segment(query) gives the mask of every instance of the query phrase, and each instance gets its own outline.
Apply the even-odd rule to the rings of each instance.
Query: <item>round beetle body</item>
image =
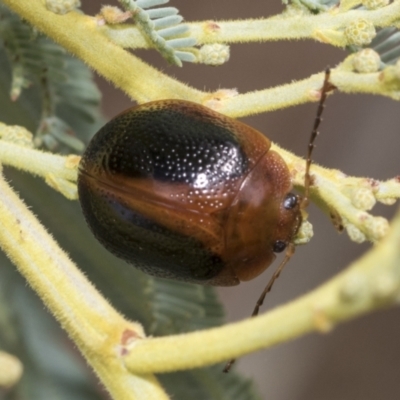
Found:
[[[202,284],[229,286],[255,278],[271,264],[275,257],[274,253],[282,251],[293,239],[301,223],[300,199],[290,192],[292,186],[289,170],[281,157],[270,149],[270,141],[258,131],[238,121],[191,102],[179,100],[163,100],[148,103],[129,109],[108,122],[93,138],[83,156],[79,168],[78,186],[80,202],[86,219],[96,238],[111,252],[148,274]]]

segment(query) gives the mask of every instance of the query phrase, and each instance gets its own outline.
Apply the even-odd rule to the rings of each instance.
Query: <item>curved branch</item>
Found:
[[[323,32],[338,32],[342,30],[350,23],[358,19],[367,20],[377,27],[384,27],[398,24],[400,16],[400,0],[395,0],[391,5],[374,10],[352,10],[344,12],[338,12],[337,8],[329,12],[324,12],[317,15],[297,15],[291,16],[279,15],[266,19],[255,19],[236,21],[213,21],[194,23],[189,24],[192,36],[195,37],[198,43],[237,43],[284,40],[312,39],[325,42],[334,45],[344,46],[348,43],[337,43],[327,40],[323,40]]]
[[[196,99],[200,102],[202,93],[160,72],[118,46],[105,37],[97,24],[97,19],[74,11],[64,15],[58,15],[48,11],[41,0],[4,0],[3,3],[19,14],[23,18],[28,21],[39,30],[47,35],[77,57],[81,59],[105,78],[139,102],[146,102],[154,99],[171,98]]]
[[[100,74],[140,103],[152,100],[171,98],[177,98],[194,101],[211,107],[222,113],[235,117],[239,117],[278,109],[318,100],[318,94],[323,78],[323,73],[314,75],[304,80],[268,89],[242,94],[235,96],[227,91],[222,90],[211,94],[191,88],[169,77],[143,62],[106,38],[96,23],[96,19],[74,12],[61,16],[52,13],[46,10],[41,0],[32,0],[28,2],[20,0],[2,0],[11,8],[31,23],[63,46],[72,53],[83,60]],[[395,77],[399,74],[389,66],[389,73],[362,74],[338,69],[332,70],[331,81],[339,90],[350,93],[358,92],[378,94],[390,97],[396,100],[400,100],[399,79],[394,85]],[[367,12],[376,16],[376,24],[384,17],[388,19],[387,8],[390,12],[390,22],[400,16],[400,0],[396,0],[390,6],[377,10]],[[276,19],[282,33],[283,30],[281,23],[287,19]],[[336,16],[322,14],[328,19]]]
[[[114,399],[136,400],[145,398],[163,400],[168,398],[154,377],[150,375],[134,376],[125,369],[120,360],[124,347],[128,342],[144,336],[143,330],[140,324],[128,322],[106,301],[62,250],[4,180],[0,176],[0,214],[2,218],[2,228],[0,232],[0,246],[22,274],[77,345],[89,363],[98,375]]]
[[[359,242],[367,240],[377,241],[386,235],[389,225],[387,220],[381,217],[375,217],[367,212],[374,206],[377,201],[387,204],[393,204],[400,196],[400,181],[398,177],[382,182],[367,178],[347,177],[340,171],[326,168],[312,164],[311,171],[314,181],[311,190],[312,199],[325,211],[339,215],[352,240]],[[7,164],[45,178],[47,183],[70,199],[77,199],[76,183],[77,177],[77,169],[80,157],[75,155],[62,156],[20,146],[0,139],[0,162]],[[303,188],[305,165],[304,160],[290,152],[272,143],[272,149],[281,155],[291,172],[293,183],[299,188]]]
[[[222,113],[234,117],[241,117],[254,114],[276,110],[309,102],[314,102],[319,100],[320,90],[324,77],[324,71],[305,79],[272,88],[250,92],[232,97],[228,97],[221,100],[217,103],[211,99],[210,104],[206,101],[204,105],[209,105],[213,108]],[[400,66],[389,66],[380,72],[364,74],[354,72],[342,69],[339,65],[337,68],[331,70],[330,82],[336,86],[338,90],[347,93],[365,93],[381,95],[396,100],[400,100]]]
[[[371,22],[375,27],[384,27],[392,25],[399,25],[400,13],[400,0],[395,0],[391,5],[374,10],[364,10],[360,9],[341,12],[334,8],[331,12],[324,12],[317,15],[297,15],[291,16],[279,15],[264,19],[255,19],[224,21],[211,21],[186,23],[190,28],[191,37],[195,38],[198,44],[221,43],[234,43],[261,42],[283,40],[291,40],[312,39],[329,43],[335,45],[346,46],[345,41],[341,44],[324,40],[324,32],[339,32],[354,20],[361,19]],[[135,26],[114,26],[104,27],[105,33],[115,42],[125,47],[136,48],[149,48],[148,44]]]
[[[81,156],[74,155],[64,156],[36,149],[25,147],[14,143],[8,142],[4,140],[0,140],[0,162],[5,164],[41,177],[46,178],[50,172],[67,181],[76,182],[77,178],[77,167]]]
[[[368,178],[347,176],[341,170],[329,169],[313,164],[310,169],[314,184],[310,187],[312,200],[323,210],[330,214],[341,216],[343,226],[352,240],[359,243],[368,240],[375,242],[383,238],[389,230],[389,223],[384,217],[374,216],[367,212],[373,208],[377,201],[391,206],[400,196],[400,180],[398,176],[383,182]],[[291,172],[294,185],[302,190],[304,183],[305,161],[300,158],[274,144],[270,147],[279,153],[285,161]]]
[[[264,349],[314,331],[324,333],[332,329],[336,324],[364,314],[373,310],[398,303],[400,299],[400,213],[398,213],[389,235],[372,250],[335,278],[312,292],[286,305],[277,308],[261,316],[210,330],[161,338],[149,338],[133,343],[129,348],[129,352],[125,357],[125,363],[128,369],[134,373],[167,372],[205,366],[241,356],[260,349]]]

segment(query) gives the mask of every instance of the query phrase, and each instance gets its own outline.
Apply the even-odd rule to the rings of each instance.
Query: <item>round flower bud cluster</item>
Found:
[[[48,10],[53,12],[57,14],[63,15],[81,6],[80,0],[46,0],[46,7]]]
[[[366,239],[366,237],[364,233],[354,225],[352,224],[347,224],[346,226],[346,230],[349,237],[353,242],[359,243],[363,243]]]
[[[9,126],[0,124],[0,135],[1,139],[18,145],[24,147],[33,148],[33,135],[25,128],[21,126]]]
[[[376,241],[382,239],[387,233],[389,229],[389,222],[383,217],[378,217],[372,217],[366,220],[364,225],[368,231],[369,235],[371,239]]]
[[[375,27],[372,23],[367,20],[361,18],[351,22],[345,29],[344,33],[346,38],[349,45],[356,45],[361,46],[368,45],[376,35]]]
[[[5,352],[0,351],[0,372],[1,370],[0,379],[0,385],[4,391],[9,388],[15,385],[20,379],[23,373],[23,366],[20,360],[14,356]]]
[[[207,45],[203,45],[199,51],[199,61],[205,64],[217,66],[222,64],[228,61],[230,56],[230,51],[229,46],[221,44],[211,44]]]
[[[368,9],[377,9],[386,6],[390,3],[390,0],[362,0],[362,4]]]
[[[376,200],[374,195],[372,191],[368,188],[359,188],[353,192],[351,198],[351,200],[354,206],[361,210],[371,210],[374,206],[376,204]]]
[[[295,237],[294,241],[296,245],[300,245],[309,243],[314,234],[312,225],[309,221],[305,220],[306,221],[303,221],[298,232]]]
[[[371,73],[376,72],[379,70],[381,62],[380,57],[378,53],[371,49],[364,49],[355,54],[353,61],[353,66],[356,71],[362,73]]]

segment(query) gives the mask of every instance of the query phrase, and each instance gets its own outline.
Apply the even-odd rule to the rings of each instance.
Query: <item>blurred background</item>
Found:
[[[353,400],[397,399],[400,395],[400,317],[400,309],[388,309],[356,320],[337,327],[327,335],[313,334],[279,346],[244,357],[237,361],[238,371],[256,382],[263,399],[284,400],[332,399]],[[399,150],[400,146],[400,120],[399,103],[380,97],[368,95],[346,95],[337,92],[328,99],[313,160],[323,166],[340,169],[348,175],[365,176],[384,180],[400,174]],[[171,67],[154,51],[139,51],[134,53],[164,72],[199,89],[213,91],[220,88],[237,88],[240,93],[266,88],[305,78],[329,66],[333,67],[347,55],[344,51],[311,41],[231,45],[231,61],[220,67],[186,64],[183,68]],[[309,210],[315,234],[309,245],[299,248],[268,296],[262,312],[293,299],[316,287],[339,272],[369,248],[369,244],[361,245],[351,242],[345,234],[339,235],[325,216],[312,205]],[[241,119],[264,133],[273,141],[300,156],[305,156],[308,142],[316,111],[316,103]],[[279,0],[253,0],[249,1],[213,0],[194,1],[170,0],[170,5],[178,8],[187,21],[269,17],[281,11],[283,6]],[[237,321],[249,316],[257,299],[277,264],[255,280],[232,288],[217,289],[225,307],[229,321]],[[97,81],[103,94],[102,107],[107,119],[112,117],[133,104],[131,100],[98,76]],[[96,14],[104,1],[82,0],[82,7],[87,14]],[[391,218],[397,208],[378,205],[373,212]]]
[[[278,400],[298,399],[353,400],[357,399],[372,400],[380,398],[392,399],[400,397],[400,381],[398,377],[400,369],[400,309],[392,309],[369,315],[337,327],[328,335],[312,334],[292,342],[244,357],[237,362],[239,371],[255,380],[264,398]],[[326,167],[337,168],[350,175],[387,179],[400,174],[400,104],[389,99],[370,95],[347,95],[336,92],[327,102],[313,160]],[[230,61],[221,67],[185,64],[183,68],[168,66],[156,52],[142,51],[136,53],[166,73],[197,88],[213,91],[219,88],[237,88],[240,93],[274,86],[305,78],[329,66],[333,67],[347,55],[345,51],[308,40],[232,45]],[[327,218],[318,209],[310,206],[310,220],[314,227],[315,236],[308,245],[299,248],[266,300],[263,311],[288,301],[309,291],[339,272],[369,248],[369,244],[360,245],[350,241],[346,234],[338,235]],[[315,103],[241,119],[264,133],[273,141],[300,156],[305,156],[308,141],[316,110]],[[169,4],[178,8],[185,21],[238,19],[267,17],[280,12],[283,6],[279,0],[270,1],[256,0],[247,1],[213,0],[198,1],[174,0]],[[248,316],[276,265],[272,265],[261,277],[237,287],[218,289],[231,322]],[[103,94],[103,109],[106,115],[111,117],[133,104],[128,98],[99,78],[99,83]],[[391,218],[397,207],[378,206],[372,212]],[[82,2],[88,12],[95,13],[102,2],[86,0]]]

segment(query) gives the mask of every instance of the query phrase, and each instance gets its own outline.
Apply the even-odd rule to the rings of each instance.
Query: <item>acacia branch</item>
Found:
[[[318,100],[318,94],[323,78],[322,72],[304,80],[272,88],[236,95],[229,91],[220,90],[214,93],[209,93],[192,88],[156,70],[116,44],[106,37],[102,28],[98,26],[96,18],[73,12],[61,16],[48,11],[41,0],[3,0],[3,2],[25,19],[93,68],[97,72],[140,103],[152,100],[175,98],[194,101],[208,106],[224,114],[234,117],[239,117],[278,109]],[[340,69],[332,69],[331,81],[341,91],[352,93],[358,92],[378,94],[400,100],[399,79],[395,77],[400,75],[395,67],[388,67],[382,73],[362,74]],[[400,0],[396,0],[390,6],[374,11],[367,11],[376,24],[381,25],[384,21],[394,23],[400,16]],[[281,24],[288,20],[276,18],[273,23],[280,27],[280,32],[285,32]],[[328,14],[323,14],[323,21],[338,17]],[[260,27],[259,35],[264,34],[265,29]],[[241,30],[237,29],[234,34],[241,35]],[[257,20],[245,25],[258,24]],[[300,24],[303,17],[295,20]],[[292,26],[296,25],[292,20]]]
[[[2,218],[2,228],[0,232],[0,246],[46,305],[78,347],[110,393],[115,399],[134,400],[152,399],[163,400],[168,398],[154,377],[150,375],[135,376],[128,372],[121,362],[121,357],[126,345],[130,342],[145,337],[140,324],[127,321],[107,302],[63,251],[35,217],[9,186],[4,179],[0,176],[0,214]]]
[[[140,325],[128,322],[109,305],[61,250],[4,180],[0,180],[0,212],[3,226],[0,232],[0,245],[67,331],[115,398],[132,399],[163,399],[167,397],[152,375],[131,375],[125,367],[124,360],[129,370],[141,374],[197,367],[235,357],[288,340],[314,330],[325,332],[337,323],[375,309],[393,304],[399,300],[400,216],[386,236],[387,225],[381,224],[367,213],[369,205],[361,204],[357,189],[368,190],[374,200],[390,202],[400,197],[400,183],[398,179],[380,182],[359,178],[345,178],[340,172],[313,166],[311,170],[313,177],[312,198],[328,210],[333,208],[346,220],[347,226],[355,226],[366,239],[375,240],[385,237],[373,250],[336,278],[303,298],[260,317],[207,331],[156,339],[145,339]],[[161,73],[121,48],[107,37],[95,19],[75,12],[60,16],[47,11],[42,0],[2,0],[14,11],[67,49],[139,102],[169,98],[178,98],[200,102],[231,116],[242,116],[318,100],[323,74],[316,74],[305,80],[274,88],[233,96],[228,90],[210,94],[189,87]],[[195,36],[201,33],[195,29],[211,27],[216,32],[206,32],[210,37],[199,37],[204,42],[269,40],[286,39],[297,30],[296,37],[329,38],[328,32],[339,32],[349,20],[362,16],[377,26],[397,25],[400,13],[400,0],[396,0],[390,6],[374,11],[357,11],[300,18],[297,26],[294,19],[274,17],[268,20],[220,22],[217,27],[209,23],[191,25]],[[47,170],[73,183],[76,179],[76,168],[69,168],[64,157],[52,156],[30,149],[19,150],[17,146],[0,141],[0,161],[45,177]],[[331,73],[332,83],[342,91],[372,93],[400,99],[398,71],[394,66],[374,74],[358,74],[339,67]],[[294,182],[300,187],[304,181],[304,160],[273,146],[282,155],[292,172]],[[371,229],[371,221],[378,222]]]
[[[117,87],[139,102],[146,102],[154,99],[171,98],[173,93],[175,98],[192,99],[200,100],[202,93],[160,72],[123,49],[109,40],[102,32],[97,23],[97,19],[74,11],[64,15],[59,15],[47,10],[42,0],[6,0],[2,2],[39,30],[61,45],[71,53],[82,60],[106,79],[112,82]]]
[[[264,349],[293,339],[310,332],[328,332],[337,324],[380,308],[396,304],[400,299],[400,213],[398,213],[388,236],[369,252],[336,277],[308,294],[286,305],[277,308],[261,316],[221,327],[203,331],[160,338],[149,338],[139,342],[132,343],[125,358],[126,367],[134,373],[167,372],[210,365],[232,358],[236,358],[257,350]]]
[[[326,212],[340,215],[351,239],[358,242],[367,240],[376,241],[385,236],[389,227],[388,221],[382,217],[376,217],[367,212],[373,208],[377,201],[387,204],[393,204],[400,196],[400,179],[397,177],[384,182],[371,179],[345,176],[341,171],[326,168],[312,164],[311,173],[313,177],[313,185],[311,189],[312,200]],[[77,199],[76,183],[77,179],[77,170],[80,157],[75,155],[63,156],[49,153],[0,140],[0,162],[43,177],[47,183],[70,199]],[[293,182],[300,190],[304,184],[305,163],[303,159],[273,143],[272,149],[281,155],[291,172]]]
[[[353,21],[360,19],[368,21],[376,27],[398,26],[400,22],[400,0],[395,0],[391,5],[374,10],[357,9],[353,10],[333,9],[329,12],[323,12],[316,15],[278,15],[268,18],[235,20],[227,21],[207,21],[187,23],[190,28],[191,37],[195,38],[198,44],[264,42],[270,41],[311,39],[322,41],[324,32],[341,32]],[[132,25],[114,25],[103,28],[106,34],[115,42],[126,48],[150,48],[149,44],[137,28]],[[339,43],[329,42],[327,37],[324,42],[335,45]],[[347,44],[343,42],[342,47]]]

